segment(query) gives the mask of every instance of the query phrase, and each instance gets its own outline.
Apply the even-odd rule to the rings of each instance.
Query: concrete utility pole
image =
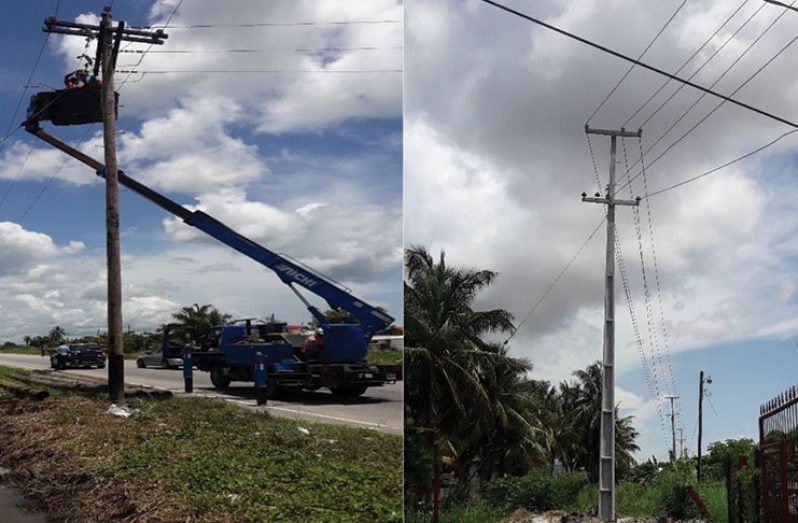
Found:
[[[700,371],[699,388],[698,420],[698,428],[697,435],[698,433],[697,452],[697,479],[700,483],[702,476],[702,471],[701,467],[702,461],[702,431],[703,411],[702,407],[704,394],[704,385],[713,383],[711,377],[704,378],[704,370]]]
[[[668,395],[664,397],[670,400],[671,412],[672,436],[672,441],[671,462],[673,462],[677,459],[678,455],[676,453],[676,438],[675,434],[676,432],[675,423],[675,419],[674,400],[679,398],[679,396],[672,395]]]
[[[686,450],[684,445],[685,439],[683,434],[684,430],[681,426],[678,430],[679,430],[679,438],[680,452],[680,456],[682,459],[687,458],[685,454]]]
[[[615,221],[615,205],[635,206],[639,204],[639,198],[635,200],[620,200],[615,198],[616,176],[616,159],[617,137],[640,137],[643,131],[629,132],[622,128],[618,131],[614,130],[591,129],[587,124],[584,131],[588,134],[609,135],[611,140],[609,179],[604,199],[597,193],[595,197],[588,197],[586,193],[582,193],[582,201],[607,205],[607,232],[604,309],[605,313],[602,369],[603,373],[600,447],[599,452],[599,517],[608,522],[615,521],[615,437],[614,362],[615,358],[614,347],[615,327],[614,323]]]
[[[116,95],[114,89],[114,72],[118,51],[122,41],[162,44],[166,36],[162,30],[150,31],[125,29],[125,22],[119,22],[116,28],[112,27],[111,8],[106,6],[103,11],[99,26],[60,21],[52,17],[45,20],[43,31],[52,33],[96,37],[98,41],[94,72],[95,77],[102,64],[101,108],[103,123],[104,153],[105,166],[98,166],[98,171],[104,171],[106,183],[107,276],[108,292],[107,308],[108,314],[108,375],[110,400],[115,403],[124,403],[124,375],[123,334],[119,221],[118,168],[116,154],[115,124],[116,116]]]

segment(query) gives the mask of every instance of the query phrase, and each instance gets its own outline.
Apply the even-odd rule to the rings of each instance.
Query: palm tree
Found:
[[[406,349],[407,401],[416,420],[424,425],[445,428],[455,423],[479,404],[486,412],[492,403],[475,370],[479,365],[501,356],[481,337],[490,332],[506,332],[512,330],[512,315],[504,310],[474,311],[471,304],[479,291],[490,285],[496,276],[496,272],[447,267],[443,251],[437,264],[424,247],[413,246],[406,251],[407,280],[404,285],[405,303]]]
[[[201,305],[195,304],[189,307],[184,307],[178,312],[172,315],[177,324],[194,339],[199,339],[210,334],[212,327],[223,324],[231,319],[230,314],[223,314],[210,304]]]
[[[479,291],[490,285],[498,275],[494,271],[459,268],[447,266],[443,251],[436,262],[424,247],[413,246],[406,251],[405,312],[405,345],[406,404],[415,425],[427,428],[451,459],[461,487],[465,487],[473,474],[473,463],[479,462],[482,473],[488,476],[508,470],[520,454],[526,454],[535,447],[533,432],[536,423],[528,410],[529,400],[523,396],[523,375],[532,368],[528,361],[509,357],[504,347],[484,339],[487,334],[512,331],[512,316],[508,311],[500,309],[484,311],[473,310],[472,304]]]
[[[590,481],[597,481],[599,470],[599,454],[601,427],[601,410],[603,377],[600,362],[595,362],[583,370],[578,370],[573,373],[578,381],[575,385],[563,385],[574,396],[573,421],[576,427],[581,427],[574,451],[575,463],[587,470]],[[616,473],[621,474],[629,471],[635,463],[632,453],[640,449],[635,442],[638,435],[632,424],[632,416],[620,417],[615,406],[615,433]]]
[[[53,345],[57,345],[61,343],[64,338],[65,332],[60,326],[56,326],[51,329],[48,335],[49,340]]]

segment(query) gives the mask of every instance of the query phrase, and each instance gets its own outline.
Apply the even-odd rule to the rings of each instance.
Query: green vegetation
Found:
[[[406,250],[405,321],[406,422],[405,427],[405,503],[408,522],[426,522],[432,519],[432,491],[436,476],[443,483],[441,521],[500,521],[517,511],[538,512],[552,510],[583,512],[596,510],[602,377],[598,362],[573,373],[574,379],[555,385],[528,377],[533,362],[511,356],[505,343],[497,342],[513,331],[512,314],[502,309],[479,311],[471,307],[476,297],[496,279],[496,272],[449,266],[443,253],[435,260],[423,246]],[[700,516],[684,487],[691,485],[697,490],[715,521],[727,521],[725,464],[738,462],[740,456],[748,457],[748,465],[735,472],[733,483],[748,492],[757,472],[753,469],[753,441],[729,441],[712,444],[704,463],[704,481],[698,486],[694,460],[682,459],[673,464],[651,460],[638,465],[632,456],[638,449],[632,418],[616,416],[616,446],[617,510],[620,515],[688,519]],[[752,500],[744,500],[746,510],[753,506]]]
[[[390,349],[368,349],[367,359],[368,363],[375,364],[401,364],[403,359],[403,355],[402,351]]]
[[[401,438],[366,430],[291,421],[202,398],[175,398],[168,400],[133,400],[128,403],[138,412],[128,420],[107,415],[107,398],[89,398],[68,394],[3,415],[0,431],[4,444],[0,460],[34,471],[46,466],[49,473],[27,479],[32,490],[43,492],[47,508],[56,516],[67,513],[72,519],[108,521],[120,516],[117,510],[145,513],[152,520],[240,521],[402,521]],[[73,494],[78,480],[81,490],[100,497],[83,507]],[[125,491],[125,503],[118,503],[119,490]]]
[[[588,481],[596,481],[600,427],[601,367],[596,363],[574,373],[576,380],[553,386],[545,381],[531,379],[528,375],[534,365],[528,360],[510,356],[506,344],[494,340],[513,331],[512,316],[507,310],[477,311],[472,306],[474,299],[495,280],[497,274],[491,271],[448,266],[443,252],[436,261],[423,247],[411,247],[406,253],[405,311],[406,437],[405,470],[407,479],[405,500],[408,511],[430,507],[433,478],[441,468],[454,474],[454,483],[447,486],[448,503],[465,502],[474,483],[489,484],[492,478],[507,476],[524,476],[535,469],[550,470],[557,461],[568,471],[586,471]],[[637,435],[630,418],[618,417],[616,427],[617,473],[620,478],[632,468]],[[442,457],[437,468],[432,457],[437,449]]]
[[[0,348],[0,354],[17,354],[36,355],[40,355],[41,351],[39,347],[21,346],[17,345],[11,342],[5,342]]]

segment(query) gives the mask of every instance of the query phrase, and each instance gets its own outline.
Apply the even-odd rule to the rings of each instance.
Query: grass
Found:
[[[27,470],[43,470],[48,479],[36,488],[68,490],[75,487],[70,478],[82,478],[80,488],[87,493],[78,500],[49,492],[49,511],[63,511],[82,520],[113,520],[123,515],[107,510],[109,506],[158,520],[185,520],[189,514],[198,521],[402,521],[402,438],[366,430],[291,421],[202,398],[174,398],[170,400],[133,400],[128,403],[139,412],[128,420],[107,415],[108,400],[67,394],[25,409],[21,414],[4,415],[0,435],[4,442],[2,461]],[[108,485],[122,486],[128,505],[103,496],[121,495]],[[97,512],[80,504],[97,495]],[[300,426],[311,431],[309,436],[299,430]],[[8,370],[0,368],[0,376]]]
[[[367,362],[371,364],[401,364],[403,360],[403,352],[398,350],[388,349],[369,349],[367,356]]]
[[[12,346],[8,345],[0,346],[0,354],[19,354],[34,355],[41,356],[41,349],[37,347],[30,347],[15,345]]]
[[[465,503],[444,505],[441,511],[441,522],[483,522],[490,523],[504,521],[516,510],[523,509],[536,513],[548,510],[558,510],[569,512],[586,513],[597,509],[598,492],[596,484],[587,484],[577,491],[567,485],[576,485],[577,481],[566,481],[568,475],[552,476],[530,474],[525,478],[513,478],[508,481],[496,480],[481,496]],[[683,483],[674,478],[663,476],[660,481],[645,485],[629,482],[619,482],[616,491],[616,511],[621,516],[649,518],[659,516],[665,511],[683,513],[681,519],[692,519],[698,517],[698,513],[692,502],[683,495]],[[696,488],[714,521],[718,523],[727,523],[726,494],[724,481],[706,481]],[[406,522],[411,523],[431,523],[431,511],[408,511]],[[549,484],[552,488],[542,488]]]

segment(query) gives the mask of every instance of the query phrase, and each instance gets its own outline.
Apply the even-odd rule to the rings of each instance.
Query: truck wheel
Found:
[[[345,398],[355,398],[363,395],[366,391],[368,387],[362,386],[358,387],[338,387],[330,389],[335,396]]]
[[[219,366],[214,366],[210,373],[210,378],[215,388],[223,390],[230,386],[231,380],[223,367]]]

